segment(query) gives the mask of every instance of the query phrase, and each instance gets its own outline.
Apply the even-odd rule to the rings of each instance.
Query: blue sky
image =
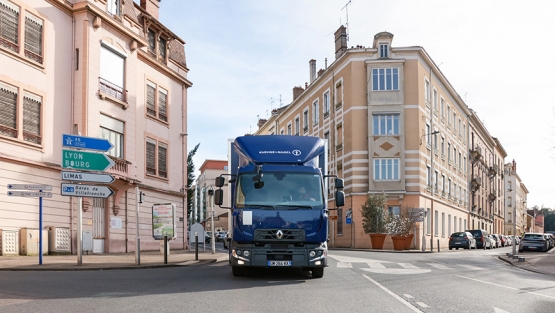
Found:
[[[384,30],[394,34],[393,46],[423,46],[470,108],[476,111],[492,136],[498,138],[508,154],[505,162],[516,161],[518,173],[529,190],[528,205],[555,207],[552,180],[555,170],[555,63],[552,59],[555,51],[555,17],[555,1],[472,0],[458,1],[404,0],[390,1],[352,0],[348,7],[349,46],[371,46],[375,34]],[[188,0],[165,0],[160,3],[160,20],[184,40],[190,79],[194,86],[188,90],[188,151],[200,142],[200,148],[194,160],[197,170],[205,159],[227,159],[227,139],[256,131],[258,117],[265,118],[273,108],[286,104],[292,101],[292,88],[309,80],[309,59],[316,59],[317,69],[324,68],[325,57],[330,65],[334,59],[334,33],[340,25],[347,23],[347,12],[343,8],[349,0],[238,0],[234,1]]]

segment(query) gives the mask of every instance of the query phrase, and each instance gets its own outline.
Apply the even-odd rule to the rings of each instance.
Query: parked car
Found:
[[[493,235],[489,235],[490,239],[491,237],[492,243],[492,247],[495,248],[499,248],[501,245],[500,239],[499,239],[498,235],[494,234]]]
[[[500,240],[501,247],[505,247],[508,246],[507,238],[503,235],[498,235]]]
[[[220,242],[223,241],[226,236],[227,238],[227,232],[225,231],[219,231],[216,235],[216,242]]]
[[[547,252],[549,245],[548,240],[543,233],[525,233],[522,237],[519,247],[519,252],[521,253],[525,250],[536,251],[540,251]]]
[[[466,230],[466,232],[470,232],[473,236],[475,239],[477,243],[477,248],[479,248],[486,249],[488,245],[488,239],[489,234],[487,231],[483,230]]]
[[[212,232],[210,231],[206,231],[205,234],[205,243],[211,243]]]
[[[454,247],[457,251],[460,248],[468,249],[472,249],[472,248],[476,249],[476,241],[473,235],[469,232],[454,232],[449,238],[449,250],[452,250]]]
[[[518,236],[511,236],[513,240],[513,244],[518,246],[520,243],[520,237]]]
[[[511,246],[512,244],[512,240],[511,236],[505,236],[504,234],[504,236],[506,239],[506,246]]]
[[[544,237],[548,240],[549,245],[548,250],[549,250],[555,246],[555,238],[552,234],[548,233],[544,233]]]

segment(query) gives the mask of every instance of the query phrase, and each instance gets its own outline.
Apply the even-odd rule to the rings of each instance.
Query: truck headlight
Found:
[[[245,257],[249,257],[250,256],[250,252],[248,250],[244,250],[246,251],[243,251],[243,256]]]
[[[242,253],[242,251],[240,250],[236,250],[236,254],[239,255],[243,254]]]
[[[310,251],[309,254],[310,257],[312,258],[316,256],[316,252],[314,251]]]

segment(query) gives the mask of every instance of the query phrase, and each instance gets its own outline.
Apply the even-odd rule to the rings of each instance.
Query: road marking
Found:
[[[419,306],[424,308],[428,308],[428,307],[425,303],[421,302],[416,302]]]
[[[366,262],[366,263],[370,268],[375,269],[383,269],[386,267],[383,264],[374,262]]]
[[[485,270],[482,268],[470,265],[465,265],[459,264],[458,266],[464,267],[472,270]]]
[[[349,262],[338,262],[337,264],[337,268],[352,268],[352,264]]]
[[[433,267],[437,269],[453,269],[451,268],[446,266],[446,265],[435,263],[425,263],[428,265]]]
[[[402,298],[374,280],[372,279],[368,276],[364,274],[362,276],[386,292],[390,295],[409,308],[413,311],[416,312],[423,312]]]
[[[361,268],[361,270],[373,273],[384,274],[406,275],[407,274],[419,274],[428,273],[432,271],[429,269],[423,269],[417,268],[413,269],[399,268]]]
[[[212,266],[222,266],[230,264],[227,262],[223,261],[221,262],[217,262],[213,264],[209,265]]]
[[[455,276],[463,278],[470,280],[473,280],[479,282],[505,288],[508,289],[525,293],[527,293],[548,298],[555,299],[555,297],[541,294],[533,292],[530,292],[516,288],[512,287],[510,287],[498,284],[480,280],[468,277],[457,275]]]
[[[369,262],[376,263],[382,262],[380,263],[392,263],[392,262],[376,260],[374,259],[361,258],[345,256],[335,255],[328,255],[328,257],[332,258],[339,262],[361,263],[365,263]]]
[[[178,265],[188,265],[200,262],[198,261],[185,261],[187,262],[178,263]]]
[[[414,299],[414,297],[408,294],[406,294],[402,295],[409,299]]]
[[[507,311],[494,307],[494,312],[497,313],[509,313],[511,312]]]
[[[410,263],[398,263],[400,266],[406,269],[417,269],[419,268],[414,265]]]

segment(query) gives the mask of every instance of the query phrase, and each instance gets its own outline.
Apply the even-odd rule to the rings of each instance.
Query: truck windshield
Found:
[[[260,182],[253,180],[255,173],[249,173],[241,174],[237,180],[236,195],[235,199],[237,207],[254,206],[261,206],[261,208],[274,207],[278,206],[291,207],[297,206],[302,207],[314,207],[323,205],[323,191],[321,178],[318,174],[309,173],[264,172]]]

